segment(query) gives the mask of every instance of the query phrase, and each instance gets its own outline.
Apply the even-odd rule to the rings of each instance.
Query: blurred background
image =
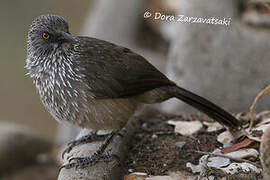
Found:
[[[85,35],[100,38],[132,49],[142,55],[173,80],[183,87],[199,94],[209,99],[228,110],[232,112],[246,112],[253,99],[260,90],[270,83],[269,71],[270,67],[269,56],[270,38],[269,29],[270,25],[269,16],[269,3],[265,0],[229,0],[225,1],[205,0],[202,4],[201,0],[135,0],[82,0],[78,1],[50,0],[45,1],[35,0],[22,1],[18,0],[1,0],[0,13],[0,38],[0,122],[22,125],[40,134],[41,137],[52,142],[56,140],[61,144],[74,137],[74,128],[63,126],[59,126],[45,110],[42,105],[31,79],[25,75],[26,41],[28,30],[31,23],[38,15],[51,13],[63,16],[69,23],[71,33],[75,35]],[[181,14],[194,17],[207,17],[230,18],[231,22],[229,26],[181,23],[176,21],[155,20],[153,16],[155,12],[167,15],[173,15],[177,18]],[[178,101],[171,100],[160,106],[155,106],[160,110],[171,113],[177,113],[181,110],[194,110]],[[267,98],[259,105],[258,109],[269,109],[269,98]],[[147,11],[151,12],[153,17],[146,19],[143,14]],[[8,128],[9,126],[0,125],[0,128]]]

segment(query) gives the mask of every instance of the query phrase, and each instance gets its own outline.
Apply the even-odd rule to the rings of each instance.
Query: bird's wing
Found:
[[[176,85],[171,81],[163,74],[141,56],[135,53],[128,49],[108,42],[93,38],[85,37],[79,37],[80,45],[77,49],[78,54],[77,58],[85,70],[86,77],[92,93],[93,93],[96,98],[122,98],[134,96],[138,95],[150,90],[163,86],[172,85]]]

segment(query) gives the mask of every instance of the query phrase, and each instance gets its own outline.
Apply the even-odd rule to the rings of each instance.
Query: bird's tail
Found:
[[[184,89],[177,86],[173,86],[170,88],[170,92],[172,96],[177,98],[194,107],[200,111],[206,114],[210,117],[222,124],[232,129],[238,129],[240,126],[239,122],[236,118],[226,111],[220,107],[202,97],[199,96],[189,91]]]

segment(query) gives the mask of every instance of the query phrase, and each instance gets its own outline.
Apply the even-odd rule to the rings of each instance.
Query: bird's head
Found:
[[[30,27],[28,34],[28,38],[27,47],[28,55],[35,56],[39,56],[48,55],[53,52],[64,43],[72,43],[76,42],[76,40],[69,32],[68,24],[65,20],[65,19],[59,16],[55,15],[41,15],[35,19]]]

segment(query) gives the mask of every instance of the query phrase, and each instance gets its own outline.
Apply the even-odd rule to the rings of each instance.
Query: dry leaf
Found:
[[[203,121],[203,125],[207,126],[208,127],[206,131],[209,132],[214,132],[220,130],[224,128],[225,127],[221,125],[221,124],[217,122],[213,122]]]
[[[175,127],[175,133],[178,133],[182,135],[189,136],[197,132],[202,129],[203,126],[201,122],[199,121],[176,121],[170,120],[169,119],[168,124],[176,126]]]
[[[221,153],[222,151],[223,155],[224,153],[228,153],[236,151],[242,148],[245,148],[249,146],[254,143],[256,142],[252,139],[246,138],[246,139],[238,143],[226,148],[222,149]]]
[[[144,179],[147,180],[177,180],[172,178],[173,177],[167,176],[154,176],[152,177]]]
[[[228,153],[226,155],[233,158],[239,158],[244,159],[247,158],[245,159],[249,158],[248,159],[252,158],[254,161],[257,157],[258,159],[259,153],[256,149],[250,148],[246,149],[243,149],[236,151]]]
[[[234,141],[234,138],[232,134],[228,131],[224,131],[224,132],[218,135],[217,140],[219,142],[223,144],[226,144],[232,141],[233,139]]]
[[[145,173],[136,172],[125,176],[124,175],[124,180],[145,180],[145,179],[147,176],[147,174]]]
[[[263,169],[258,168],[255,166],[251,164],[247,163],[231,163],[228,167],[224,168],[220,168],[221,170],[227,174],[231,174],[229,175],[240,173],[240,172],[249,173],[261,174],[262,170]]]

